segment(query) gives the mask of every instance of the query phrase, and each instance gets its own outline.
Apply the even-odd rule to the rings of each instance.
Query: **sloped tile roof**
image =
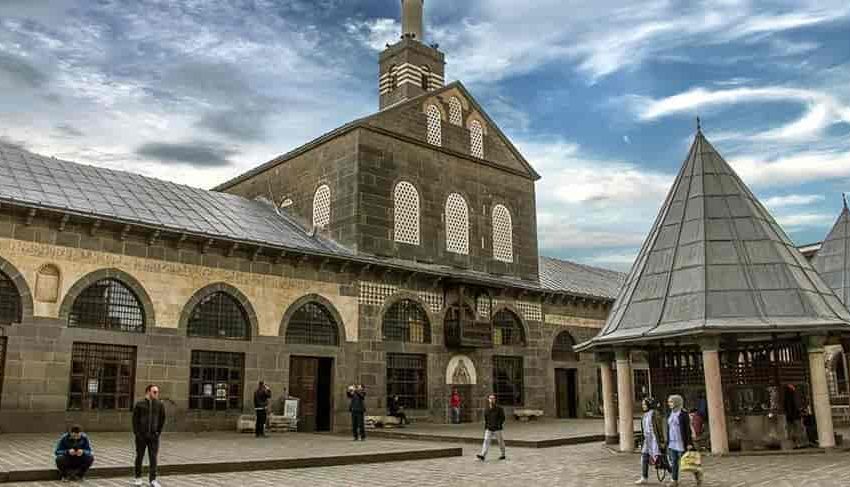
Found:
[[[546,290],[563,292],[565,291],[576,294],[615,299],[626,278],[625,274],[610,270],[585,265],[549,257],[540,257],[539,273],[541,287]]]
[[[827,284],[833,289],[837,296],[846,306],[850,306],[850,212],[845,201],[842,212],[816,255],[812,261],[813,265]]]

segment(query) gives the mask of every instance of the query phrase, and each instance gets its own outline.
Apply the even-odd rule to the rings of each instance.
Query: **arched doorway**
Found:
[[[460,418],[459,416],[460,423],[465,423],[477,421],[477,412],[479,409],[478,398],[474,398],[474,388],[477,383],[477,371],[473,362],[467,355],[455,355],[450,359],[446,369],[446,383],[448,387],[447,416],[448,420],[451,421],[450,399],[453,391],[456,389],[461,399]]]

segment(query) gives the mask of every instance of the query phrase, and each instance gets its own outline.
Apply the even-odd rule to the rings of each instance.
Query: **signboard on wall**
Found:
[[[284,406],[284,417],[290,419],[297,419],[298,415],[298,405],[299,399],[286,399]]]
[[[213,393],[213,384],[209,383],[205,383],[204,385],[203,383],[203,395],[206,397],[212,397]]]
[[[228,387],[226,383],[218,383],[216,386],[216,401],[226,401],[227,397]]]

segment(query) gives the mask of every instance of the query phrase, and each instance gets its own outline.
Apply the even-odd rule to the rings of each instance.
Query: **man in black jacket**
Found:
[[[157,385],[151,384],[145,388],[145,398],[137,402],[133,409],[133,430],[135,438],[136,455],[135,459],[134,486],[142,486],[142,465],[145,451],[147,448],[149,461],[149,475],[150,487],[161,487],[157,478],[157,458],[159,446],[159,438],[166,420],[165,407],[159,399],[159,389]]]
[[[360,440],[365,441],[366,437],[365,432],[365,414],[366,410],[365,399],[365,389],[361,383],[355,387],[354,385],[348,386],[347,395],[350,399],[350,404],[349,408],[352,418],[352,428],[354,437],[354,441]]]
[[[269,400],[272,395],[270,388],[262,381],[260,381],[258,388],[255,392],[254,397],[254,404],[256,416],[255,431],[255,435],[257,438],[267,436],[264,431],[267,417],[267,411]]]
[[[493,438],[497,438],[501,452],[500,460],[506,460],[505,444],[502,432],[505,420],[505,413],[503,408],[496,404],[496,395],[491,393],[488,397],[488,405],[484,413],[485,425],[485,434],[484,441],[481,453],[476,455],[479,460],[484,461],[489,450],[490,444]]]

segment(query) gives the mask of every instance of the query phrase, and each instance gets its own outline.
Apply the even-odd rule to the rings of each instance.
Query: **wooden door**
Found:
[[[556,406],[558,418],[578,418],[578,403],[577,376],[576,369],[556,369],[555,374]]]
[[[310,357],[302,357],[292,356],[290,363],[290,395],[300,399],[300,416],[299,431],[312,432],[316,431],[317,395],[318,371],[319,367],[319,359]]]

